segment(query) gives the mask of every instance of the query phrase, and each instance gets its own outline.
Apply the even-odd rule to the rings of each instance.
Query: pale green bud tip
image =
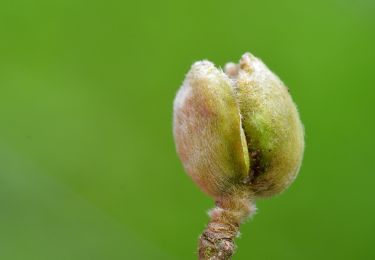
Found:
[[[239,190],[247,190],[257,196],[268,196],[281,192],[293,181],[298,172],[301,162],[304,148],[303,129],[296,107],[283,83],[264,65],[262,61],[247,52],[242,57],[239,64],[229,63],[225,66],[225,73],[217,68],[209,61],[202,61],[194,63],[176,97],[174,104],[174,134],[177,150],[186,171],[202,190],[215,197],[221,197]]]

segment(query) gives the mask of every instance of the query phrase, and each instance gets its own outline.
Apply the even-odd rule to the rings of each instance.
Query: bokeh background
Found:
[[[172,105],[174,96],[191,64],[196,60],[207,59],[222,67],[226,61],[237,61],[245,51],[250,51],[261,58],[288,85],[300,111],[306,130],[306,151],[300,175],[288,191],[278,197],[258,202],[259,213],[241,228],[242,236],[237,240],[239,249],[234,259],[375,259],[375,174],[374,170],[375,92],[375,2],[370,0],[260,1],[197,1],[88,1],[78,0],[42,1],[4,0],[0,5],[0,259],[14,260],[195,259],[197,239],[208,220],[206,212],[214,203],[196,187],[184,172],[175,151],[172,134]]]

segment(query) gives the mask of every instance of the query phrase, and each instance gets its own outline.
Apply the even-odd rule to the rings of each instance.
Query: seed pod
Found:
[[[197,62],[193,65],[175,99],[174,106],[174,134],[177,151],[186,171],[200,188],[215,199],[217,207],[210,212],[211,220],[200,240],[199,253],[200,259],[229,259],[234,251],[234,239],[238,232],[238,225],[255,211],[255,198],[275,195],[283,191],[290,185],[297,175],[302,159],[304,147],[303,127],[300,121],[297,109],[290,96],[288,90],[278,77],[270,71],[262,61],[247,52],[241,59],[239,64],[228,63],[225,67],[225,74],[208,61]]]

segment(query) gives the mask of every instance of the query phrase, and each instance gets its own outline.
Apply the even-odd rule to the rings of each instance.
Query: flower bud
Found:
[[[199,259],[230,259],[235,249],[234,239],[238,234],[239,225],[256,210],[255,198],[271,196],[284,191],[294,180],[299,170],[304,150],[304,131],[295,105],[292,100],[288,90],[278,77],[270,71],[262,61],[247,52],[242,57],[239,64],[229,63],[225,66],[225,73],[208,61],[196,62],[190,70],[174,101],[174,135],[177,151],[186,171],[200,188],[215,199],[216,207],[210,211],[210,221],[199,240]]]
[[[228,63],[225,68],[226,74],[218,69],[211,63],[207,61],[197,62],[193,65],[176,97],[174,104],[174,133],[177,151],[186,171],[203,191],[214,197],[219,197],[231,193],[237,189],[245,187],[259,197],[274,195],[282,191],[291,184],[298,172],[301,162],[304,148],[303,129],[296,107],[291,98],[288,90],[278,77],[270,71],[262,61],[247,52],[241,59],[239,64]]]

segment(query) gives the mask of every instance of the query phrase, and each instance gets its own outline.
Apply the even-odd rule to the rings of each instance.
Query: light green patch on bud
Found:
[[[235,98],[235,94],[228,76],[208,61],[201,61],[193,65],[177,95],[174,104],[174,134],[177,150],[186,171],[202,190],[214,197],[218,197],[230,192],[233,187],[249,174],[249,162],[246,138],[241,127],[241,120],[238,105]]]

